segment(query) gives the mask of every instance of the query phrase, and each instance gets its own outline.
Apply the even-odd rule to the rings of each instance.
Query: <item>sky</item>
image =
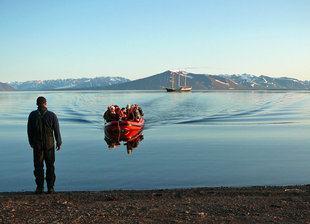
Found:
[[[114,0],[45,0],[0,0],[0,82],[55,79],[107,76],[120,76],[133,80],[157,74],[169,70],[184,70],[188,72],[204,74],[240,74],[265,75],[273,77],[289,77],[310,81],[310,0],[304,0]]]

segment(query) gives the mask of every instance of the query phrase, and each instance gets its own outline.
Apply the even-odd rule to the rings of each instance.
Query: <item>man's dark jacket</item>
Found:
[[[55,142],[54,137],[55,136],[57,147],[61,146],[62,142],[59,127],[59,123],[56,115],[52,112],[47,110],[47,108],[43,106],[39,106],[37,110],[31,112],[28,118],[28,123],[27,128],[29,144],[35,148],[41,148],[50,149],[55,147],[53,142]]]

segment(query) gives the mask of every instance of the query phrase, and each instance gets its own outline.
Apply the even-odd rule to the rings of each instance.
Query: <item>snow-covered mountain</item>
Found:
[[[274,78],[267,76],[256,76],[248,74],[243,74],[239,75],[219,75],[221,76],[232,80],[251,89],[304,89],[310,89],[309,81],[302,81],[297,79],[285,77],[278,78]]]
[[[12,86],[18,90],[46,90],[69,89],[94,89],[121,83],[129,82],[131,80],[121,77],[97,77],[95,78],[88,78],[72,79],[68,79],[46,80],[38,80],[22,82],[13,82],[7,83]]]
[[[102,77],[92,78],[70,79],[64,79],[37,81],[15,82],[7,83],[18,90],[45,90],[78,89],[92,89],[137,90],[156,90],[160,89],[164,86],[171,86],[170,79],[170,71],[164,71],[166,72],[144,78],[131,81],[128,79],[121,77]],[[274,78],[267,76],[256,76],[248,74],[228,75],[224,74],[220,75],[200,74],[188,73],[187,78],[187,85],[192,86],[192,90],[251,90],[249,89],[258,90],[277,90],[281,89],[296,90],[310,90],[310,81],[302,81],[297,79],[284,77],[280,78]]]

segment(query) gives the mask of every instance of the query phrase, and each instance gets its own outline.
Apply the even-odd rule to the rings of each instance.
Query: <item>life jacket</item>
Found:
[[[119,117],[122,118],[126,118],[127,117],[125,113],[121,110],[119,112]]]
[[[135,114],[133,113],[134,109],[134,107],[132,106],[129,111],[127,115],[129,120],[135,120]]]
[[[131,114],[133,112],[134,108],[133,105],[130,109],[128,114]]]

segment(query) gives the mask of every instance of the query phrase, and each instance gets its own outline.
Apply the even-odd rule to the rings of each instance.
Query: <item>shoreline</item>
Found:
[[[265,223],[269,222],[288,223],[296,222],[301,223],[310,223],[310,185],[293,185],[291,186],[263,186],[241,187],[211,187],[180,189],[138,190],[85,191],[79,191],[57,192],[53,194],[44,194],[37,195],[32,192],[0,192],[0,223],[37,223],[41,222],[48,223],[190,223]]]

